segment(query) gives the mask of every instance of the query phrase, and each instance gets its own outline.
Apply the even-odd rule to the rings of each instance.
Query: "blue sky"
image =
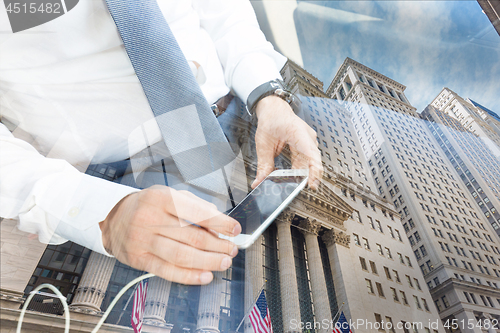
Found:
[[[345,58],[350,57],[405,85],[407,97],[419,112],[446,86],[465,98],[469,97],[496,112],[500,114],[500,38],[476,1],[299,1],[294,14],[294,18],[305,68],[325,83],[325,90]]]

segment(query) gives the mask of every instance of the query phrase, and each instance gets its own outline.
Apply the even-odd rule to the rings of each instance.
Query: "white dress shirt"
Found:
[[[98,223],[103,220],[118,201],[135,189],[83,174],[89,164],[124,160],[146,147],[143,140],[133,140],[134,129],[145,126],[150,145],[161,140],[161,135],[145,96],[126,53],[117,30],[103,0],[91,1],[84,0],[79,2],[72,10],[52,21],[19,33],[4,33],[11,30],[4,5],[0,7],[0,116],[4,125],[0,123],[0,217],[19,219],[18,229],[38,235],[40,242],[58,244],[70,240],[106,255]],[[207,99],[211,103],[231,91],[245,101],[252,90],[262,83],[279,77],[279,69],[285,61],[264,38],[248,0],[158,0],[160,7],[192,69]]]

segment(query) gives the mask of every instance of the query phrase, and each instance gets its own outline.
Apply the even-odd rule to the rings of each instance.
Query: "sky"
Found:
[[[448,87],[464,98],[470,98],[500,114],[500,37],[476,1],[453,1],[449,0],[433,1],[374,1],[299,1],[293,13],[293,19],[305,69],[325,83],[326,89],[347,56],[407,86],[405,93],[411,104],[420,112],[439,94],[443,87]]]

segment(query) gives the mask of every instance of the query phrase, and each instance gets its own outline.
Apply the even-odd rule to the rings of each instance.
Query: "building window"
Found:
[[[392,279],[389,268],[384,266],[384,269],[387,279],[392,280]]]
[[[388,329],[390,333],[396,333],[394,325],[392,321],[392,319],[393,318],[385,316],[387,317],[385,317],[386,321],[386,326]]]
[[[420,283],[419,285],[419,280],[416,278],[414,278],[415,285],[418,290],[421,290]]]
[[[413,296],[415,304],[417,308],[417,309],[421,310],[422,309],[421,305],[417,296]]]
[[[390,259],[392,259],[392,255],[389,248],[387,247],[386,246],[385,250],[387,254],[387,257]]]
[[[392,296],[394,301],[397,302],[399,302],[399,300],[396,289],[392,287],[390,288],[391,290]]]
[[[373,219],[369,216],[368,216],[370,227],[371,225],[371,228],[375,230],[375,225]]]
[[[401,253],[397,253],[400,263],[404,265],[405,263],[405,262]]]
[[[425,310],[426,311],[430,312],[430,310],[428,306],[428,304],[424,298],[420,299],[422,300],[423,306]]]
[[[355,246],[356,245],[361,246],[360,242],[359,237],[357,234],[353,234],[353,238]]]
[[[378,275],[378,273],[375,262],[371,261],[369,261],[371,270],[372,272],[373,273]]]
[[[374,292],[371,280],[367,279],[365,279],[368,291],[368,293],[373,294],[374,294]]]
[[[409,275],[405,275],[409,286],[412,288],[414,287],[412,283],[411,277]]]
[[[405,256],[407,264],[409,267],[412,267],[411,261],[409,257],[407,256]]]
[[[362,223],[362,221],[359,211],[354,211],[354,215],[356,219],[359,223]]]
[[[404,305],[408,305],[408,300],[407,300],[405,292],[400,290],[400,294],[402,302]]]
[[[376,286],[378,294],[380,297],[384,297],[385,299],[384,291],[383,293],[382,285],[380,283],[376,282]]]
[[[363,238],[363,245],[366,250],[370,250],[370,248],[369,243],[367,238]]]
[[[72,242],[67,242],[60,245],[48,245],[43,254],[31,278],[24,291],[25,295],[29,295],[32,290],[42,283],[51,283],[60,290],[63,296],[67,297],[67,302],[71,304],[72,299],[91,253],[89,249]]]
[[[448,308],[450,305],[448,301],[446,296],[442,296],[444,297],[441,297],[441,299],[445,308]]]
[[[368,271],[366,261],[363,257],[359,257],[360,261],[361,267],[363,270]]]
[[[439,299],[436,299],[434,302],[436,307],[439,313],[440,312],[442,311],[442,307],[440,302]]]
[[[395,270],[393,270],[394,275],[395,277],[395,281],[399,283],[401,283],[401,280],[400,280],[398,272]]]
[[[379,327],[378,330],[384,332],[385,332],[384,325],[382,321],[382,318],[380,314],[376,313],[374,313],[375,317],[375,322],[376,320],[377,325],[374,325]]]

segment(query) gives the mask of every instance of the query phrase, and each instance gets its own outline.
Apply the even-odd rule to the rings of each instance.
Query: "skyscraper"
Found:
[[[478,0],[478,2],[481,7],[491,22],[498,33],[500,36],[500,1],[496,0]]]
[[[405,87],[401,84],[347,57],[328,89],[327,94],[336,99],[352,113],[355,133],[359,138],[363,153],[368,158],[369,172],[374,178],[378,193],[392,202],[401,216],[401,222],[435,304],[444,323],[454,320],[474,323],[486,320],[496,320],[500,314],[498,308],[500,304],[500,249],[493,229],[479,209],[473,197],[462,183],[453,166],[445,159],[443,151],[420,116],[404,95]],[[461,332],[481,332],[477,327],[460,326]]]
[[[457,120],[466,129],[477,136],[485,142],[496,156],[500,156],[500,117],[495,113],[476,102],[469,99],[464,99],[460,96],[448,88],[443,88],[441,92],[430,104],[434,107],[444,112],[449,116]],[[496,145],[495,147],[492,143]]]
[[[404,236],[399,214],[393,205],[378,194],[365,157],[349,112],[336,100],[323,97],[322,84],[316,84],[319,80],[289,60],[282,70],[282,75],[294,91],[298,91],[307,94],[301,98],[304,120],[317,132],[318,142],[327,178],[335,181],[324,183],[353,209],[352,217],[343,223],[344,233],[351,239],[347,246],[338,246],[333,254],[335,262],[332,268],[337,303],[344,303],[342,310],[346,313],[348,319],[365,321],[368,326],[361,325],[354,328],[354,332],[371,332],[378,331],[378,327],[371,327],[370,323],[391,323],[380,331],[402,332],[405,324],[408,331],[441,332],[442,325],[437,326],[439,316],[436,309],[431,303],[431,297],[418,268],[409,242]],[[317,86],[315,90],[310,82]]]
[[[432,134],[439,144],[445,155],[459,175],[463,183],[467,189],[472,195],[480,209],[481,213],[500,235],[500,215],[498,211],[500,207],[500,159],[499,155],[494,153],[490,148],[497,149],[494,144],[489,145],[480,137],[465,128],[460,121],[450,115],[451,109],[440,110],[430,105],[422,112],[422,118],[428,120],[427,124]]]

